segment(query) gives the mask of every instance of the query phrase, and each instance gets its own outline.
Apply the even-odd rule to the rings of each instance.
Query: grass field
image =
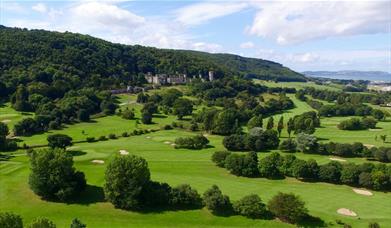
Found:
[[[16,111],[12,108],[10,103],[3,103],[5,104],[0,103],[0,122],[2,122],[6,123],[9,127],[11,130],[15,124],[16,123],[24,118],[31,117],[35,116],[34,115],[34,113],[27,113],[29,112],[23,113]]]
[[[322,218],[327,225],[337,227],[335,220],[339,219],[355,227],[367,227],[369,222],[376,221],[383,227],[391,227],[391,193],[375,192],[373,196],[365,196],[357,194],[348,186],[323,183],[309,183],[290,178],[282,180],[269,180],[262,178],[248,178],[231,175],[225,169],[216,167],[210,159],[213,151],[224,150],[222,143],[223,136],[208,135],[212,148],[197,150],[174,149],[168,142],[173,142],[178,136],[197,134],[177,129],[175,130],[162,130],[154,133],[93,143],[77,143],[68,150],[74,151],[75,167],[85,173],[89,186],[76,202],[68,204],[43,201],[30,190],[28,185],[29,161],[24,151],[15,152],[9,160],[0,161],[0,211],[12,211],[22,216],[26,225],[36,217],[46,217],[52,220],[60,227],[68,227],[73,218],[78,217],[90,227],[206,227],[295,227],[276,220],[252,220],[241,216],[221,217],[213,215],[205,209],[182,211],[172,211],[140,213],[115,209],[110,203],[104,202],[103,189],[105,168],[110,159],[123,149],[145,158],[148,162],[153,180],[166,182],[173,186],[184,183],[188,183],[202,193],[213,184],[217,184],[232,200],[236,200],[247,194],[256,193],[266,202],[278,192],[292,192],[299,195],[305,201],[311,215]],[[149,125],[137,124],[137,120],[125,120],[116,115],[93,119],[90,123],[79,123],[67,126],[63,129],[29,137],[21,137],[22,142],[31,145],[45,145],[47,135],[54,133],[61,133],[69,135],[76,141],[85,140],[86,137],[97,137],[114,133],[118,135],[124,132],[130,132],[136,129],[158,128],[177,120],[174,116],[159,115],[153,119],[155,124]],[[379,122],[377,131],[344,131],[337,129],[336,124],[349,117],[321,118],[321,126],[314,134],[324,140],[340,142],[360,142],[373,145],[382,146],[383,142],[375,141],[375,134],[391,134],[391,118],[384,122]],[[294,102],[296,107],[284,113],[273,116],[276,124],[280,116],[284,116],[285,122],[294,115],[313,110],[307,103],[298,100],[292,95],[288,95]],[[11,119],[10,124],[24,118],[22,114],[6,105],[0,108],[0,120]],[[134,108],[139,118],[141,105],[135,103],[136,95],[119,95],[120,108]],[[295,153],[301,159],[315,159],[320,165],[329,162],[330,156]],[[359,217],[351,218],[337,214],[336,209],[345,207],[355,211]],[[343,158],[349,162],[360,163],[367,162],[364,158]],[[105,160],[105,164],[92,164],[93,159]],[[270,153],[259,153],[260,159]],[[287,134],[284,128],[282,138],[286,138]]]
[[[306,87],[313,87],[317,89],[328,90],[340,91],[342,90],[342,86],[337,84],[319,85],[312,82],[277,82],[271,81],[257,80],[257,79],[253,81],[256,83],[258,83],[264,85],[268,87],[274,87],[291,88],[302,89]]]
[[[9,210],[22,215],[27,222],[38,216],[48,217],[57,223],[61,227],[66,227],[73,217],[78,217],[92,227],[122,227],[128,224],[149,227],[189,226],[200,227],[208,225],[213,226],[250,227],[254,226],[275,227],[290,227],[277,221],[257,220],[247,219],[241,216],[225,217],[214,216],[205,210],[197,210],[173,212],[151,213],[142,214],[114,209],[109,203],[103,202],[102,190],[105,165],[92,164],[90,160],[99,159],[107,161],[121,149],[127,149],[130,153],[144,157],[148,161],[153,180],[163,181],[175,186],[181,183],[189,183],[201,192],[216,183],[233,201],[249,193],[258,193],[265,202],[278,192],[293,192],[299,195],[306,202],[311,214],[321,218],[327,222],[335,223],[335,219],[340,219],[350,224],[354,227],[366,227],[369,221],[377,220],[383,227],[391,226],[391,207],[391,198],[389,193],[376,192],[371,197],[359,195],[353,192],[351,187],[342,185],[335,185],[323,183],[305,183],[294,179],[276,180],[269,180],[261,178],[253,179],[233,176],[224,169],[216,167],[210,160],[210,156],[214,151],[223,149],[220,136],[208,136],[214,148],[199,151],[181,150],[175,149],[164,141],[173,141],[177,136],[190,133],[174,130],[148,134],[149,138],[145,135],[102,142],[78,144],[71,149],[86,152],[74,157],[77,168],[85,173],[90,186],[81,198],[80,202],[72,204],[57,203],[42,201],[30,191],[27,182],[29,171],[27,157],[21,153],[17,153],[10,161],[1,163],[0,170],[0,211]],[[342,207],[350,208],[358,214],[360,219],[356,218],[347,218],[337,214],[336,210]],[[306,158],[315,157],[325,159],[321,156],[301,155]]]

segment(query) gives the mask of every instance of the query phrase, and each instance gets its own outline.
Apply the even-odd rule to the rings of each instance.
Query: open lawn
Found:
[[[11,130],[15,124],[16,123],[24,118],[30,117],[34,117],[34,113],[26,112],[19,112],[15,110],[12,108],[10,103],[0,103],[0,122],[6,123]]]
[[[391,227],[391,200],[390,193],[374,192],[374,196],[365,196],[357,194],[349,186],[320,183],[306,183],[290,178],[283,180],[269,180],[261,178],[252,178],[237,177],[228,173],[225,169],[216,167],[210,160],[211,155],[214,151],[223,149],[220,136],[208,136],[213,148],[195,151],[181,149],[177,150],[165,142],[173,142],[177,136],[191,134],[183,131],[171,130],[133,137],[94,143],[83,143],[75,145],[71,150],[80,151],[74,158],[77,169],[85,172],[89,187],[77,203],[69,204],[46,202],[40,199],[30,191],[27,183],[29,170],[28,158],[22,153],[16,153],[15,157],[8,161],[1,162],[0,169],[0,211],[13,211],[22,215],[26,222],[30,222],[34,217],[42,216],[50,218],[61,227],[66,227],[74,217],[78,217],[92,227],[116,227],[133,226],[154,227],[187,226],[201,227],[207,225],[217,227],[221,226],[242,227],[288,227],[291,226],[277,221],[247,219],[241,216],[223,217],[213,216],[207,210],[175,211],[141,213],[131,212],[114,209],[111,204],[103,202],[102,188],[104,181],[104,172],[107,162],[122,149],[143,157],[148,161],[153,180],[166,182],[174,186],[181,183],[189,183],[201,193],[212,185],[216,184],[234,201],[247,194],[254,193],[259,194],[265,202],[278,192],[293,192],[301,196],[308,206],[311,215],[322,218],[326,223],[331,222],[335,224],[335,220],[339,219],[350,224],[354,227],[366,227],[369,221],[378,221],[382,227]],[[358,213],[358,218],[349,218],[337,214],[336,210],[343,207],[348,208]],[[104,160],[106,163],[102,165],[90,163],[94,159]],[[310,155],[301,155],[307,157],[325,157]]]

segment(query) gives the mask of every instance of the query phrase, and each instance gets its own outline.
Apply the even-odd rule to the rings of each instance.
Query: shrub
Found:
[[[129,134],[126,132],[124,132],[120,135],[122,135],[122,137],[129,137]]]
[[[75,218],[76,219],[73,219],[71,224],[70,227],[71,228],[85,228],[87,227],[86,224],[82,223],[79,219]]]
[[[202,201],[201,197],[197,191],[186,184],[183,184],[171,189],[171,194],[170,205],[171,205],[178,208],[198,208],[202,206]]]
[[[148,112],[142,112],[141,119],[142,123],[145,124],[152,124],[152,114]]]
[[[34,220],[29,226],[29,228],[56,228],[56,226],[53,222],[46,218],[38,218]]]
[[[0,227],[5,228],[23,228],[23,223],[22,218],[18,215],[12,213],[6,212],[1,212],[0,215]]]
[[[237,201],[233,204],[233,208],[236,213],[250,218],[263,218],[267,216],[268,212],[266,208],[266,206],[262,201],[258,195],[252,194],[254,195],[248,195]]]
[[[224,151],[216,151],[212,156],[212,161],[217,164],[216,165],[220,167],[224,167],[225,165],[225,160],[231,153],[232,152]]]
[[[168,125],[164,125],[163,130],[171,130],[174,128],[172,126],[167,124]]]
[[[98,140],[101,141],[106,141],[107,140],[106,136],[100,136]]]
[[[124,120],[125,119],[129,120],[134,119],[135,115],[135,114],[132,110],[126,109],[122,112],[121,116]]]
[[[56,148],[56,147],[65,149],[68,146],[72,145],[72,138],[64,134],[53,134],[55,135],[50,135],[47,137],[48,145],[48,146],[52,148]]]
[[[305,206],[305,203],[297,196],[291,193],[290,194],[282,193],[280,192],[269,201],[268,206],[268,207],[272,214],[273,214],[277,217],[283,221],[291,223],[296,223],[298,222],[306,216],[307,216],[308,211]]]
[[[376,128],[377,121],[372,117],[365,117],[361,119],[357,118],[353,118],[346,120],[343,121],[338,124],[338,128],[342,130],[360,130],[372,128]]]
[[[333,161],[329,163],[324,165],[321,165],[319,169],[319,178],[321,181],[333,183],[338,183],[340,180],[341,173],[342,167],[340,163]]]
[[[206,206],[208,210],[215,214],[224,214],[228,213],[232,210],[232,206],[230,202],[230,200],[228,196],[222,194],[221,190],[215,185],[214,184],[211,188],[206,191],[203,195],[203,201]]]
[[[85,188],[86,184],[84,173],[74,170],[72,156],[62,149],[45,149],[37,152],[33,152],[30,159],[31,165],[31,172],[29,178],[30,188],[38,195],[46,199],[51,199],[64,201],[74,196]]]
[[[96,141],[95,137],[87,137],[86,140],[88,143],[91,143]]]
[[[108,165],[105,174],[105,178],[104,191],[106,199],[113,204],[116,208],[127,209],[135,209],[140,208],[141,196],[142,189],[147,185],[150,179],[150,173],[147,164],[146,160],[140,157],[133,155],[129,155],[127,156],[116,156]]]
[[[114,134],[112,133],[108,135],[108,138],[111,139],[117,139],[117,136]]]

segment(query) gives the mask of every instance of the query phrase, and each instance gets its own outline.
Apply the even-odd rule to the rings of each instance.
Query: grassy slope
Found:
[[[269,87],[282,87],[282,88],[286,87],[291,88],[302,89],[306,87],[313,87],[317,89],[325,89],[338,91],[342,89],[342,86],[340,85],[335,84],[325,85],[318,85],[312,82],[279,82],[269,81],[257,80],[253,80],[257,83],[262,84]]]
[[[16,123],[24,118],[31,117],[35,114],[31,113],[23,113],[16,111],[12,108],[10,103],[1,104],[0,102],[0,122],[2,122],[6,123],[9,127],[11,130],[15,124]]]

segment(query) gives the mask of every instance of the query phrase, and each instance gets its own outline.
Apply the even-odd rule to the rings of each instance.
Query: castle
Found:
[[[192,78],[188,78],[186,74],[178,74],[178,73],[173,75],[161,74],[152,75],[150,72],[145,75],[145,79],[146,79],[148,83],[155,85],[172,85],[185,84],[189,82],[191,82]],[[208,80],[213,82],[214,78],[214,72],[209,70],[208,75]],[[199,78],[204,81],[204,79],[200,73]]]

